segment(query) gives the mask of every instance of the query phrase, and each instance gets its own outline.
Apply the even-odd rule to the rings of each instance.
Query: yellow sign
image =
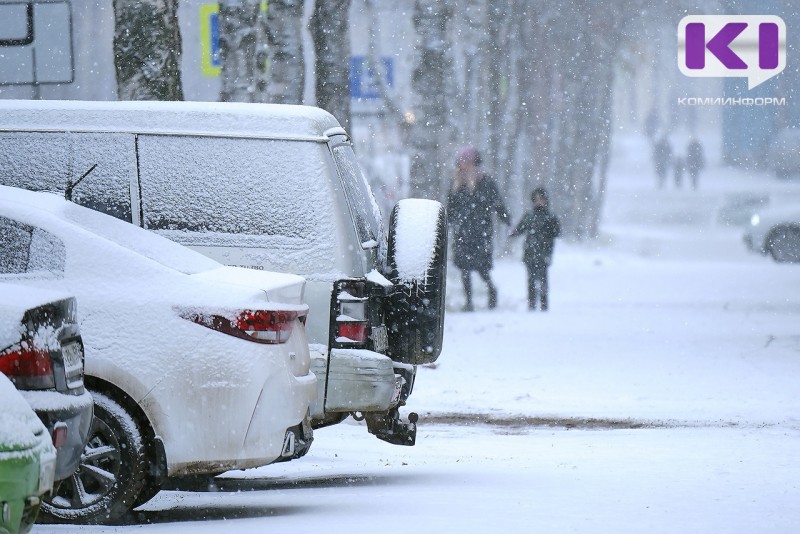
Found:
[[[200,5],[200,28],[201,50],[201,61],[202,75],[210,77],[216,77],[220,75],[221,69],[221,60],[219,40],[220,31],[219,18],[219,2],[205,3]],[[260,6],[265,15],[268,10],[268,1],[262,1]]]

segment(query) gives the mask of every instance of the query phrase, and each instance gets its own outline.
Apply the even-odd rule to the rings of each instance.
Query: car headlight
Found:
[[[755,214],[751,217],[750,222],[752,226],[756,226],[759,225],[760,221],[760,218],[758,214]]]

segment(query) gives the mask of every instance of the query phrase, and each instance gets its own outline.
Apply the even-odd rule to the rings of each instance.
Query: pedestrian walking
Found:
[[[662,189],[666,182],[666,179],[670,164],[673,156],[671,144],[665,135],[662,135],[655,144],[653,148],[653,158],[657,179],[657,186]]]
[[[488,306],[491,310],[497,306],[497,290],[489,275],[493,264],[493,214],[506,224],[510,224],[510,218],[493,179],[482,170],[480,156],[477,150],[471,146],[465,146],[459,150],[456,161],[456,170],[452,189],[449,194],[447,203],[448,223],[453,228],[453,261],[456,267],[460,269],[465,298],[464,311],[473,311],[473,299],[471,274],[474,270],[488,286]]]
[[[676,155],[673,161],[673,173],[675,186],[678,190],[682,187],[683,177],[686,167],[685,159],[681,155]]]
[[[699,178],[700,172],[704,169],[705,165],[704,151],[701,143],[696,138],[692,138],[689,143],[687,149],[686,167],[693,189],[697,189],[699,185]]]
[[[549,306],[548,269],[552,262],[555,238],[560,235],[560,224],[558,218],[550,211],[546,189],[538,188],[532,192],[531,198],[534,208],[526,213],[509,237],[525,235],[525,239],[523,260],[526,266],[528,275],[528,306],[530,310],[534,310],[538,300],[541,311],[547,311]]]

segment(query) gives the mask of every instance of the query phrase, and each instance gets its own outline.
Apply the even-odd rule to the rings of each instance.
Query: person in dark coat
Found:
[[[681,188],[682,186],[684,172],[686,169],[686,160],[682,157],[678,155],[673,160],[673,173],[675,185],[676,188]]]
[[[705,159],[702,145],[696,138],[692,138],[689,143],[687,149],[686,168],[692,184],[693,189],[697,189],[699,182],[699,175],[705,166]]]
[[[467,145],[460,150],[457,157],[455,179],[447,201],[448,224],[453,228],[453,261],[456,267],[460,269],[465,296],[465,311],[473,311],[471,272],[475,270],[487,285],[489,295],[488,300],[488,308],[495,308],[497,304],[497,290],[489,275],[493,265],[493,213],[505,223],[510,225],[510,219],[492,178],[481,170],[479,154],[476,149]]]
[[[673,157],[673,153],[671,145],[666,136],[661,136],[655,144],[653,148],[653,159],[658,182],[658,187],[662,189],[665,184],[668,171]]]
[[[526,212],[522,219],[509,237],[514,237],[525,234],[525,240],[523,260],[527,268],[528,276],[528,305],[531,310],[536,309],[537,295],[542,312],[548,310],[548,269],[551,264],[555,238],[560,235],[560,224],[558,219],[549,209],[546,190],[542,188],[537,188],[532,192],[531,199],[534,205],[533,210]]]

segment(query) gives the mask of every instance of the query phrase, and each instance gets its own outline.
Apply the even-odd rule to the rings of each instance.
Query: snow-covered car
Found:
[[[81,333],[85,348],[85,382],[94,399],[94,421],[79,471],[77,487],[66,483],[41,506],[46,519],[67,522],[108,522],[153,496],[167,477],[220,473],[227,470],[260,466],[305,453],[312,437],[307,413],[317,391],[303,322],[309,309],[303,302],[304,280],[299,276],[228,267],[155,234],[49,194],[0,186],[0,244],[7,267],[0,280],[41,288],[60,288],[76,296],[81,310]]]
[[[78,324],[75,298],[60,292],[4,283],[0,283],[0,372],[11,380],[46,427],[57,450],[57,460],[55,474],[56,485],[71,476],[78,468],[92,421],[93,405],[91,396],[84,388],[84,351]],[[16,269],[12,262],[18,260],[18,255],[4,249],[0,258],[0,276]]]
[[[744,241],[749,249],[764,255],[769,255],[777,262],[800,262],[800,205],[795,204],[770,207],[762,209],[753,214],[744,235]]]
[[[225,264],[302,275],[308,280],[306,298],[311,310],[307,324],[315,374],[319,377],[319,400],[311,407],[314,427],[337,423],[353,414],[366,419],[368,431],[393,444],[414,445],[416,413],[403,420],[398,409],[407,404],[419,364],[433,363],[440,354],[443,330],[446,247],[445,212],[440,202],[408,198],[395,205],[387,230],[347,133],[332,115],[316,107],[233,103],[24,101],[0,100],[0,183],[31,189],[56,191],[79,203],[160,234]]]
[[[53,487],[56,462],[56,451],[46,430],[42,423],[6,376],[0,373],[0,446],[0,533],[6,534],[27,533],[31,528],[37,516],[42,496]],[[4,325],[0,325],[0,330],[6,329]]]

